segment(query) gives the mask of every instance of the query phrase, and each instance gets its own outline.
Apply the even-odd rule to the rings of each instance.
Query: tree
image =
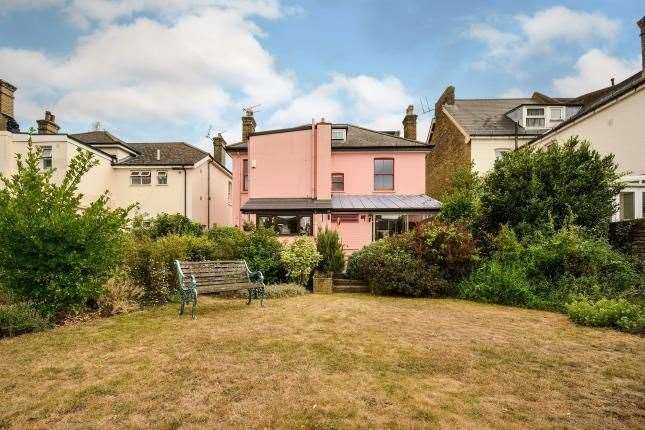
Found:
[[[506,154],[495,162],[493,170],[485,177],[482,195],[482,221],[484,229],[494,232],[505,224],[514,229],[521,237],[552,223],[553,227],[560,229],[569,222],[580,226],[596,236],[606,236],[611,215],[618,209],[614,199],[623,186],[612,155],[602,156],[590,147],[590,143],[573,136],[563,143],[554,143],[545,149],[528,146]]]
[[[17,155],[17,172],[11,177],[0,176],[3,187],[0,191],[0,273],[4,286],[19,298],[30,302],[44,314],[51,316],[82,308],[99,297],[103,285],[122,256],[124,237],[123,229],[127,222],[127,217],[132,207],[124,209],[109,209],[108,204],[109,200],[107,192],[85,207],[81,204],[83,195],[78,192],[79,181],[97,162],[89,151],[79,151],[72,159],[61,182],[56,184],[52,179],[54,170],[40,170],[41,149],[33,145],[30,137],[25,156]]]
[[[441,196],[442,208],[439,217],[445,221],[450,222],[460,222],[468,225],[472,225],[478,221],[481,214],[481,202],[482,180],[473,169],[472,162],[470,166],[457,169],[454,173],[451,179],[451,186],[449,190]]]

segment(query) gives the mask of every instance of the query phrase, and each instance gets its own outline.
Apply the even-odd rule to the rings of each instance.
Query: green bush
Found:
[[[450,190],[441,196],[442,207],[439,218],[447,222],[459,222],[468,225],[473,225],[477,223],[481,216],[481,203],[482,181],[474,170],[472,164],[470,166],[456,170],[451,179]]]
[[[128,253],[126,268],[127,272],[137,286],[143,289],[143,295],[142,299],[144,303],[154,305],[166,303],[173,298],[177,287],[174,260],[182,260],[197,261],[214,259],[217,255],[216,245],[206,237],[169,235],[156,240],[146,238],[133,241]]]
[[[526,269],[521,264],[504,262],[493,259],[487,261],[468,278],[459,284],[458,296],[462,298],[482,302],[531,307],[536,303],[536,298],[531,289],[531,282],[527,276]]]
[[[428,266],[434,267],[448,280],[458,280],[469,272],[476,259],[474,241],[470,231],[463,223],[450,223],[437,219],[431,219],[421,225],[412,232],[410,245],[414,254],[420,258]]]
[[[500,225],[509,225],[523,238],[551,223],[558,230],[567,224],[567,219],[573,218],[573,223],[590,231],[599,237],[606,237],[609,221],[616,208],[615,197],[623,186],[612,155],[602,156],[590,147],[589,142],[573,137],[563,143],[550,145],[547,149],[536,149],[531,144],[511,152],[495,161],[494,168],[485,177],[482,192],[482,226],[489,232],[496,232]]]
[[[325,230],[319,230],[316,239],[316,246],[318,253],[322,256],[317,268],[320,272],[328,273],[341,273],[345,267],[345,261],[343,245],[337,231],[325,228]]]
[[[289,279],[298,284],[303,286],[307,285],[310,276],[313,270],[320,261],[321,257],[316,248],[315,242],[309,237],[303,236],[297,238],[283,248],[281,252],[281,257],[282,263],[287,272]]]
[[[248,235],[237,227],[225,226],[216,226],[207,231],[207,237],[215,244],[217,251],[217,255],[216,259],[229,260],[240,259],[244,248],[248,239]]]
[[[189,235],[198,236],[202,234],[203,228],[200,224],[181,214],[177,213],[173,214],[162,213],[151,219],[147,220],[140,220],[135,227],[142,233],[154,239],[170,235]]]
[[[363,279],[369,281],[375,293],[387,295],[400,295],[416,297],[427,296],[434,296],[443,294],[447,291],[448,285],[436,268],[426,266],[423,261],[411,253],[409,249],[410,235],[397,235],[371,243],[362,249],[354,253],[349,259],[347,272],[349,277],[357,279]]]
[[[575,322],[579,324],[598,327],[614,327],[624,331],[635,333],[643,333],[645,330],[645,308],[641,305],[631,303],[624,299],[602,299],[595,301],[589,301],[584,299],[567,304],[567,312],[570,318]]]
[[[241,256],[247,263],[252,271],[261,270],[264,276],[266,283],[278,283],[285,279],[285,271],[282,265],[280,254],[283,246],[277,238],[277,233],[272,229],[260,226],[252,229],[248,234],[248,239],[244,244],[242,248]]]
[[[17,173],[10,177],[1,176],[0,199],[0,270],[3,284],[18,300],[30,303],[46,316],[62,317],[65,312],[80,310],[95,302],[100,295],[104,284],[123,257],[124,231],[130,209],[110,209],[107,192],[88,204],[82,204],[82,196],[78,191],[78,186],[83,176],[97,163],[91,152],[79,150],[70,162],[61,181],[53,181],[54,169],[41,170],[41,150],[33,145],[30,138],[25,156],[17,155]]]
[[[16,303],[18,304],[0,305],[0,338],[5,337],[18,335],[26,333],[44,330],[50,325],[47,319],[42,316],[37,310],[25,303]]]

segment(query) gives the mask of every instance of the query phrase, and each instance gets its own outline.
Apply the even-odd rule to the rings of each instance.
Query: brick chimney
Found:
[[[250,135],[255,132],[256,122],[253,116],[253,111],[250,109],[244,109],[245,113],[242,119],[242,142],[248,142]]]
[[[451,105],[455,103],[455,90],[454,86],[448,86],[444,91],[435,104],[435,119],[441,110],[442,106],[447,104]]]
[[[225,151],[226,144],[225,140],[219,132],[217,136],[213,137],[212,142],[213,140],[213,156],[215,160],[223,166],[225,165],[225,159],[226,149]]]
[[[642,68],[642,73],[644,78],[645,76],[645,16],[643,16],[637,23],[640,29],[641,46]]]
[[[38,130],[38,134],[57,134],[60,128],[55,122],[55,116],[49,111],[45,111],[45,115],[44,119],[37,120]]]
[[[6,81],[0,80],[0,131],[13,131],[18,128],[18,126],[14,119],[14,94],[17,88]]]
[[[406,110],[406,114],[402,122],[403,126],[404,138],[412,140],[416,140],[417,134],[416,130],[417,124],[417,116],[414,112],[414,105],[409,105]]]

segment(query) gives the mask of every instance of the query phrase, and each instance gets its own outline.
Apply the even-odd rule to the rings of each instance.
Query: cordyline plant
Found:
[[[19,299],[29,302],[48,317],[61,317],[66,312],[79,310],[96,301],[102,291],[102,287],[121,258],[124,242],[124,230],[131,207],[114,209],[109,208],[107,191],[96,200],[85,206],[81,204],[83,195],[77,191],[81,178],[98,163],[90,152],[79,150],[70,163],[61,181],[54,181],[54,169],[41,169],[41,149],[33,144],[30,136],[26,154],[16,156],[17,172],[9,177],[0,175],[2,186],[0,190],[0,274],[3,285]]]

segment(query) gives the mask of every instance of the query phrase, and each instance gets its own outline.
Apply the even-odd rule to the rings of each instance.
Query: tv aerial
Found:
[[[435,110],[431,106],[431,105],[426,96],[424,96],[420,98],[421,110],[421,114],[427,114]]]
[[[253,116],[254,112],[259,112],[261,110],[257,109],[262,104],[258,104],[256,105],[245,107],[243,107],[242,110],[246,116]]]

